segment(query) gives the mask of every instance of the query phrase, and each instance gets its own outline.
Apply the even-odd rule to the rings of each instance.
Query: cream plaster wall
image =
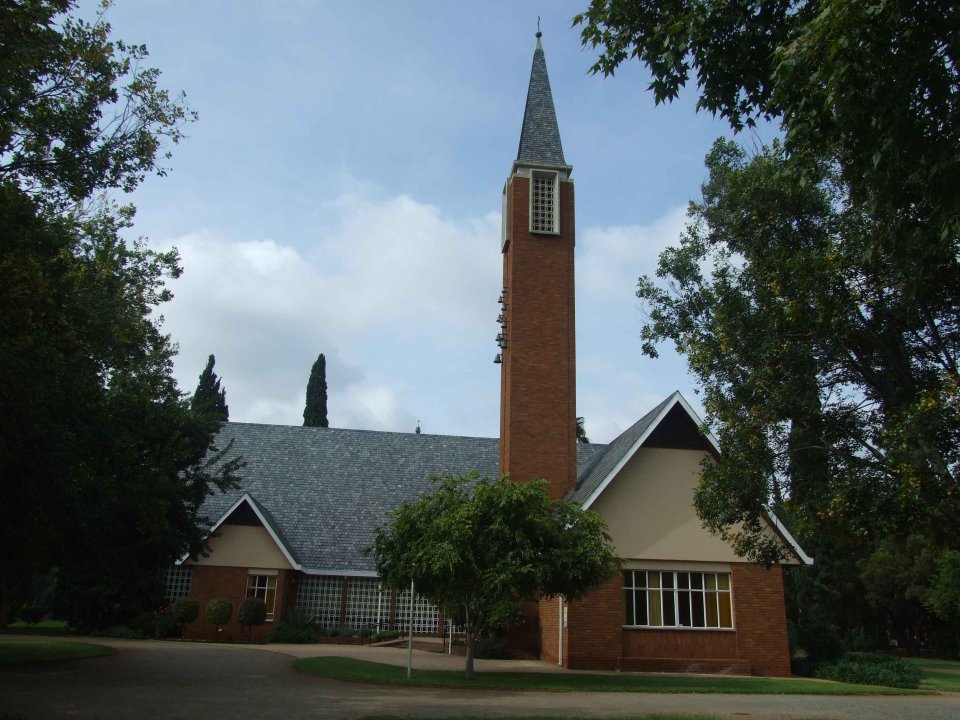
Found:
[[[693,507],[693,493],[699,477],[701,460],[708,454],[702,451],[641,447],[591,506],[608,522],[613,541],[621,558],[718,563],[743,562],[723,540],[704,529]]]
[[[291,565],[263,526],[222,525],[209,541],[210,553],[207,557],[200,557],[195,561],[188,561],[189,564],[253,568],[292,569]]]

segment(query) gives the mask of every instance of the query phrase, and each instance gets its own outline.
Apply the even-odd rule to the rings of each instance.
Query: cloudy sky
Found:
[[[170,285],[176,298],[163,308],[165,327],[180,347],[175,371],[182,390],[191,392],[210,352],[226,388],[231,421],[301,424],[307,377],[318,352],[326,354],[330,423],[336,427],[412,431],[418,421],[427,433],[493,436],[498,432],[499,366],[494,363],[501,267],[499,240],[501,190],[517,150],[538,14],[564,149],[577,186],[577,291],[578,411],[592,440],[607,442],[676,388],[700,406],[684,363],[667,347],[658,361],[641,355],[639,333],[645,317],[634,292],[637,276],[654,272],[658,252],[679,237],[687,203],[699,195],[705,153],[715,137],[730,134],[723,124],[695,110],[692,92],[670,106],[656,107],[646,89],[649,79],[638,64],[623,68],[612,80],[587,74],[595,54],[582,46],[569,20],[588,0],[538,2],[487,0],[482,2],[253,0],[119,0],[106,16],[118,38],[147,45],[166,89],[183,90],[200,117],[174,152],[167,178],[151,178],[130,198],[138,208],[136,231],[156,247],[178,247],[186,273]],[[81,4],[88,16],[95,2]]]

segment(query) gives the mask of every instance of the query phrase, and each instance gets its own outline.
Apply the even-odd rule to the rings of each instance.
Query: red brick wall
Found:
[[[779,676],[791,676],[790,657],[787,633],[782,568],[777,565],[769,569],[754,564],[738,563],[732,565],[732,583],[738,656],[749,660],[754,675]]]
[[[200,613],[197,620],[184,628],[184,636],[188,638],[230,641],[242,641],[248,638],[248,629],[237,622],[237,612],[246,595],[247,578],[249,574],[248,568],[199,565],[193,567],[190,597],[200,604]],[[295,572],[281,569],[278,573],[274,620],[252,629],[252,640],[258,642],[265,641],[273,628],[273,624],[281,619],[286,608],[293,603],[295,596]],[[218,634],[217,627],[206,622],[206,605],[212,599],[224,599],[232,604],[233,612],[230,622]]]
[[[622,645],[624,657],[647,658],[687,658],[710,659],[733,659],[738,657],[736,632],[731,630],[697,630],[677,629],[663,630],[642,628],[644,629],[624,629]]]
[[[560,235],[533,234],[529,232],[529,178],[516,176],[507,183],[509,240],[504,256],[505,316],[508,347],[502,350],[501,387],[501,445],[500,472],[522,482],[543,476],[548,482],[548,490],[552,497],[563,498],[576,482],[575,418],[576,414],[575,357],[574,257],[574,195],[572,182],[559,182]]]
[[[597,589],[581,600],[567,604],[567,619],[564,667],[579,669],[612,669],[616,667],[618,658],[621,654],[621,630],[623,619],[621,580],[618,572]]]

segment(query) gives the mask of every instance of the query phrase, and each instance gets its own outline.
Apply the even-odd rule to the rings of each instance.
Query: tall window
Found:
[[[246,597],[250,598],[255,597],[263,600],[266,608],[266,619],[271,622],[274,618],[277,577],[276,575],[248,575]]]
[[[557,173],[551,173],[533,172],[531,178],[530,209],[530,232],[549,233],[559,233],[559,226],[557,208],[558,204],[557,195]]]
[[[730,573],[662,571],[649,571],[637,570],[623,572],[624,611],[624,625],[646,627],[733,628]]]
[[[311,615],[321,627],[338,627],[341,623],[341,598],[343,582],[343,578],[338,576],[324,576],[308,575],[300,578],[298,585],[297,606]]]
[[[384,614],[384,597],[386,597],[386,612],[389,613],[389,592],[381,590],[380,583],[377,578],[351,577],[348,581],[347,601],[345,622],[348,627],[356,629],[377,623],[378,615],[382,618]]]
[[[166,592],[165,594],[167,602],[172,603],[181,598],[188,597],[190,593],[192,581],[192,566],[182,564],[172,566],[168,569],[166,577]]]
[[[437,634],[439,627],[439,608],[420,595],[415,593],[413,607],[413,632],[419,634]],[[396,629],[404,632],[408,631],[411,611],[410,604],[410,589],[407,588],[398,593],[396,607]]]

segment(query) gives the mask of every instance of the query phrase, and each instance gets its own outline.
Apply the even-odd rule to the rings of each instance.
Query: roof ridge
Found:
[[[369,433],[371,434],[405,436],[415,436],[419,438],[426,438],[430,437],[477,440],[492,440],[499,441],[499,438],[484,436],[458,435],[449,435],[430,433],[422,433],[356,428],[349,428],[319,427],[273,423],[263,423],[228,421],[222,424],[229,426],[239,426],[273,428],[281,428],[289,430],[328,432]]]

